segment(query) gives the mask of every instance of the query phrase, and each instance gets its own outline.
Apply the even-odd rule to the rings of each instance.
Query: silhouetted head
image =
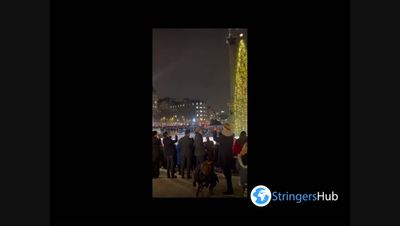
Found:
[[[157,135],[157,131],[152,131],[152,135],[153,137]]]
[[[185,135],[190,135],[190,130],[185,130]]]
[[[168,132],[164,132],[163,135],[163,137],[168,137]]]
[[[247,135],[245,131],[242,131],[239,136],[238,141],[239,143],[243,145],[243,144],[247,142],[247,136],[245,135]]]

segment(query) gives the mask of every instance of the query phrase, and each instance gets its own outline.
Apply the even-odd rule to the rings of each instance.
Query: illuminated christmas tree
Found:
[[[247,133],[247,126],[248,90],[247,82],[248,78],[247,57],[247,51],[245,43],[243,39],[240,39],[237,53],[234,79],[233,102],[233,106],[232,104],[233,110],[233,125],[235,135],[238,136],[242,130]]]

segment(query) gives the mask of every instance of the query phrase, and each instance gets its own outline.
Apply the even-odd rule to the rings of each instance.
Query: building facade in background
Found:
[[[166,98],[158,99],[157,102],[157,106],[154,106],[152,110],[157,109],[158,114],[153,119],[153,126],[172,126],[195,125],[209,125],[211,118],[213,115],[210,111],[211,108],[206,106],[206,101],[202,100],[188,99],[190,98],[179,99],[167,97]],[[153,99],[153,104],[156,103]]]

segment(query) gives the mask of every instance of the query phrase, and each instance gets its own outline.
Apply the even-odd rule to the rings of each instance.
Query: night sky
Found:
[[[217,110],[226,110],[230,95],[229,78],[229,51],[225,40],[228,33],[228,29],[153,29],[153,85],[157,92],[159,98],[166,97],[200,99],[205,100],[207,104]]]

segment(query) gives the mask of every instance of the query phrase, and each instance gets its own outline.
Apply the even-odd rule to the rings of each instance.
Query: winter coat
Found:
[[[229,170],[233,168],[233,150],[234,134],[230,132],[226,133],[222,132],[221,134],[220,132],[218,137],[215,132],[214,136],[214,140],[219,143],[218,160],[222,168],[227,169]]]
[[[163,140],[164,147],[164,151],[166,156],[174,156],[176,153],[176,149],[175,144],[177,141],[178,140],[173,140],[169,137],[165,137]]]
[[[181,162],[181,146],[179,142],[176,146],[176,151],[177,149],[176,156],[176,162],[179,166]]]
[[[179,140],[179,144],[181,151],[181,155],[183,156],[190,157],[190,159],[193,155],[193,139],[189,138],[188,136],[184,136]]]
[[[244,145],[239,142],[237,141],[239,140],[235,140],[235,143],[233,149],[233,154],[234,156],[238,155],[241,151],[243,146]]]
[[[214,161],[214,145],[213,141],[207,141],[205,144],[205,148],[207,151],[207,156],[208,160]]]
[[[155,137],[153,137],[152,140],[152,160],[153,162],[157,162],[160,161],[161,157],[161,140]]]
[[[194,154],[196,157],[199,156],[204,156],[206,154],[205,149],[203,142],[203,138],[201,134],[200,133],[196,133],[194,143]]]

